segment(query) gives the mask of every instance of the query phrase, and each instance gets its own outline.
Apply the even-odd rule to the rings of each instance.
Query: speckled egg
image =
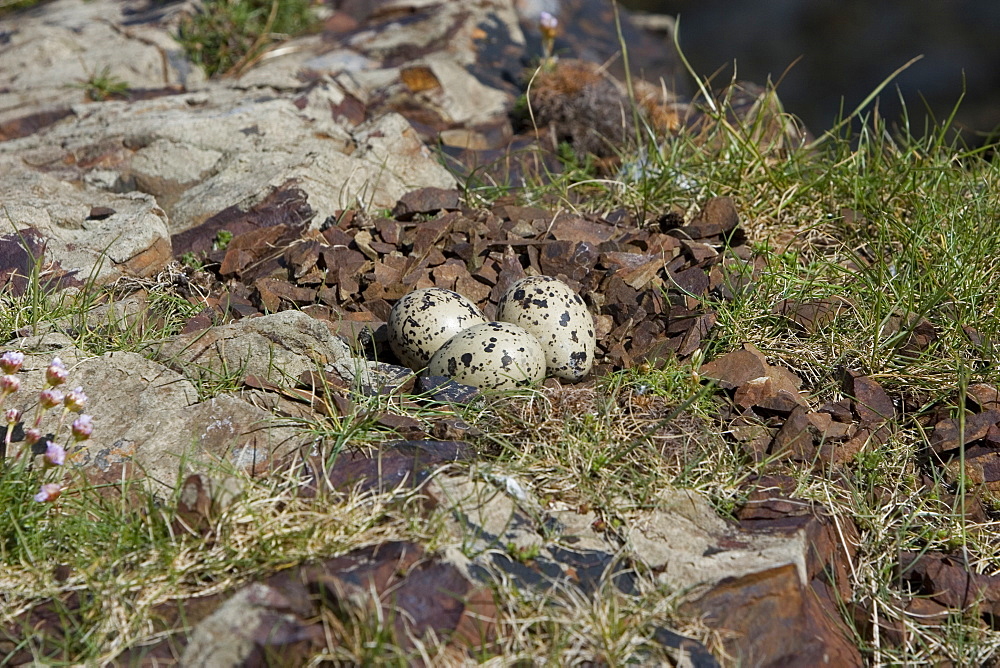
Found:
[[[445,375],[461,383],[485,389],[511,389],[535,383],[543,379],[545,374],[545,356],[541,345],[533,335],[515,324],[504,322],[490,322],[473,326],[457,334],[442,346],[431,359],[427,367],[428,375]]]
[[[497,319],[516,324],[533,334],[542,345],[545,352],[548,374],[568,381],[579,381],[591,370],[594,360],[596,345],[595,327],[593,318],[582,298],[567,285],[556,278],[545,276],[532,276],[517,281],[507,290],[498,303]]]
[[[417,370],[424,368],[438,349],[455,335],[472,326],[487,323],[486,318],[473,302],[458,293],[440,288],[427,288],[412,291],[398,300],[391,310],[387,324],[390,347],[401,363],[412,369]]]

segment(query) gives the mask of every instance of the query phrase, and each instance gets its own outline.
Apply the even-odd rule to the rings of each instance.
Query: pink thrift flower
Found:
[[[60,496],[62,489],[60,485],[55,483],[48,483],[42,485],[39,492],[34,497],[35,501],[40,502],[51,502],[56,500]]]
[[[24,360],[24,354],[20,352],[9,351],[0,356],[0,370],[7,374],[14,374],[18,372],[22,365]]]
[[[85,440],[91,436],[93,430],[92,419],[90,415],[83,414],[73,421],[71,428],[73,436],[76,441],[80,441]]]
[[[13,375],[4,375],[0,377],[0,394],[7,395],[17,392],[20,387],[20,381],[18,377]]]
[[[64,398],[62,392],[52,388],[48,388],[40,392],[39,401],[43,409],[47,410],[55,407],[62,403]]]
[[[40,429],[34,428],[28,428],[25,432],[24,440],[26,444],[30,446],[34,444],[39,441],[42,437],[42,433]]]
[[[550,13],[543,11],[540,15],[539,20],[540,30],[544,38],[548,40],[551,40],[555,38],[558,28],[558,19]]]
[[[46,451],[44,455],[44,459],[47,466],[53,467],[58,466],[62,466],[65,462],[66,453],[63,447],[50,441],[47,444]]]
[[[71,411],[78,411],[82,409],[88,398],[84,392],[82,387],[78,387],[66,393],[63,402],[66,408]]]
[[[6,421],[8,425],[13,425],[19,422],[23,413],[20,410],[11,408],[5,411],[4,416]]]
[[[68,376],[68,371],[59,357],[55,357],[47,368],[45,374],[47,383],[52,386],[56,386],[65,382]]]

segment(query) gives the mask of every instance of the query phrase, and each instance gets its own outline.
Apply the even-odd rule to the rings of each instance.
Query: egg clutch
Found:
[[[415,289],[398,300],[391,310],[387,323],[390,347],[400,361],[414,371],[426,368],[427,374],[448,376],[459,382],[485,389],[510,389],[538,382],[547,375],[570,381],[578,381],[588,374],[594,362],[596,342],[594,321],[582,298],[560,280],[546,276],[532,276],[514,282],[498,302],[497,321],[489,322],[474,303],[458,293],[442,288]]]

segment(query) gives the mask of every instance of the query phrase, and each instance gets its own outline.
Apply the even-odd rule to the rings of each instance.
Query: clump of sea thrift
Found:
[[[57,388],[66,383],[70,372],[60,358],[55,357],[45,369],[45,385],[39,394],[33,417],[27,420],[22,410],[17,408],[3,408],[4,404],[21,389],[21,383],[16,374],[20,371],[25,359],[22,352],[9,351],[0,356],[0,406],[6,427],[1,454],[7,466],[18,464],[30,470],[36,470],[36,447],[44,440],[44,449],[37,463],[41,468],[40,488],[33,500],[42,503],[53,503],[64,491],[64,467],[70,445],[81,443],[91,436],[93,429],[92,416],[80,413],[89,399],[81,386],[65,392]],[[57,423],[46,440],[42,425],[46,415],[59,407]],[[54,440],[62,432],[67,418],[70,413],[79,414],[71,422],[65,447]],[[19,442],[12,440],[19,425],[23,434]],[[19,443],[20,447],[13,451],[14,443]]]

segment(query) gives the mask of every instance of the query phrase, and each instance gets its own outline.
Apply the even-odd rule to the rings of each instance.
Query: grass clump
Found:
[[[84,90],[89,100],[97,102],[125,96],[130,91],[128,83],[111,74],[109,66],[105,66],[98,72],[93,73],[85,80],[74,85],[74,87]]]
[[[181,24],[178,38],[193,62],[203,67],[208,76],[238,74],[258,60],[269,47],[276,43],[310,30],[315,24],[310,2],[306,0],[207,0],[200,11]]]

